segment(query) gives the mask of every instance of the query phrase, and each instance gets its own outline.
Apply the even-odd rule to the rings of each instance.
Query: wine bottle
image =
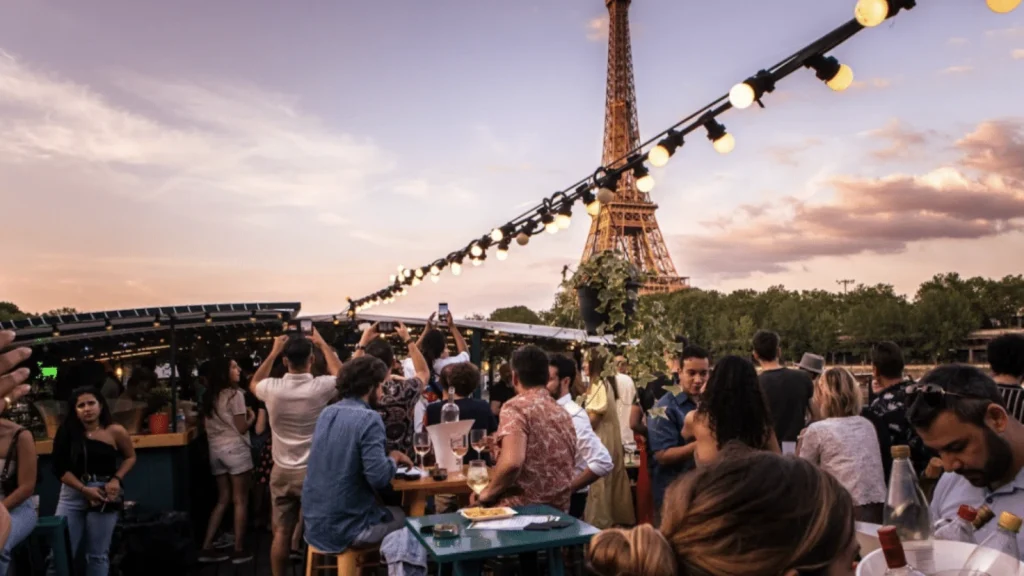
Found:
[[[441,423],[456,422],[460,420],[460,411],[458,405],[455,404],[454,399],[454,388],[451,386],[448,390],[448,397],[446,403],[442,408],[441,413]]]
[[[997,530],[982,541],[968,558],[962,570],[979,572],[988,576],[1017,576],[1020,570],[1020,558],[1017,535],[1020,530],[1022,522],[1021,518],[1008,512],[1003,512],[999,518]]]
[[[907,562],[906,555],[896,527],[890,526],[884,526],[878,530],[879,542],[886,562],[887,568],[884,576],[924,576],[924,574],[916,569]]]
[[[972,544],[975,543],[975,530],[973,523],[977,516],[977,511],[972,507],[968,505],[961,505],[958,511],[957,516],[953,521],[936,529],[934,536],[936,540],[943,540],[963,542]]]

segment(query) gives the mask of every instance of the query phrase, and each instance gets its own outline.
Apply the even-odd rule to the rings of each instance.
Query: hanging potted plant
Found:
[[[636,311],[638,296],[644,277],[641,271],[617,252],[608,250],[598,253],[578,267],[575,273],[566,283],[566,288],[575,290],[578,298],[580,315],[588,334],[597,335],[614,333],[623,331]]]

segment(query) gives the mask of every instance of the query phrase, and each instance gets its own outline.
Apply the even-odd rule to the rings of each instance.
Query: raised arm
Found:
[[[449,330],[456,344],[457,352],[460,354],[468,351],[468,347],[464,338],[455,323],[452,314],[449,312],[446,319],[448,324]]]
[[[337,376],[341,369],[342,363],[333,348],[323,339],[318,330],[314,326],[311,338],[312,342],[320,349],[324,356],[326,361],[328,373],[332,376]]]
[[[275,339],[271,351],[254,373],[250,381],[250,391],[258,398],[257,388],[258,384],[269,377],[274,364],[276,360],[283,351],[289,337],[288,335],[281,335]]]
[[[396,329],[396,333],[402,340],[408,348],[409,355],[413,363],[415,375],[419,380],[421,384],[421,392],[425,389],[430,377],[429,368],[427,362],[418,346],[414,344],[409,335],[407,327],[402,322],[398,322]]]

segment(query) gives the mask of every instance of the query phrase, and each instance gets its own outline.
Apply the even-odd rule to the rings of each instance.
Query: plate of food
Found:
[[[473,522],[496,520],[508,518],[515,516],[517,512],[511,508],[507,507],[496,507],[492,508],[476,507],[460,509],[459,513],[465,518]]]

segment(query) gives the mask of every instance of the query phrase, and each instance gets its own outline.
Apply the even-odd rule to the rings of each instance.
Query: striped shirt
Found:
[[[998,384],[997,386],[1003,399],[1004,405],[1008,413],[1020,422],[1024,422],[1024,387],[1017,385],[1010,385]]]

